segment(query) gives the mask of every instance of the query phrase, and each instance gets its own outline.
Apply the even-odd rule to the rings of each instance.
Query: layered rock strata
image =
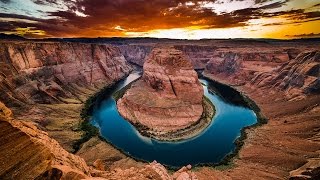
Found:
[[[144,165],[140,167],[120,168],[116,168],[111,171],[104,170],[104,162],[99,159],[98,158],[92,166],[88,166],[86,162],[81,158],[68,152],[61,147],[57,141],[49,137],[47,133],[38,129],[34,123],[25,121],[18,121],[14,119],[11,110],[5,106],[1,101],[0,103],[0,156],[0,179],[118,179],[122,180],[129,179],[138,179],[145,180],[149,179],[164,180],[181,179],[185,178],[190,179],[197,179],[196,175],[190,171],[192,166],[183,167],[172,175],[170,175],[164,166],[156,162]]]
[[[144,64],[145,60],[153,48],[153,46],[151,45],[120,45],[118,46],[121,51],[121,52],[127,61],[135,64],[141,66]]]
[[[157,48],[152,51],[144,65],[144,72],[142,78],[133,84],[131,87],[117,103],[118,110],[120,114],[134,124],[137,123],[148,128],[155,132],[165,132],[176,131],[190,126],[199,120],[203,112],[203,108],[202,104],[203,98],[203,89],[198,79],[197,73],[193,69],[192,65],[182,53],[182,52],[172,48]]]
[[[79,103],[83,102],[86,98],[81,98],[81,92],[86,88],[102,87],[107,84],[118,80],[122,78],[130,72],[131,68],[127,63],[125,59],[121,54],[120,50],[109,45],[70,43],[59,43],[45,42],[41,43],[29,42],[7,42],[5,43],[0,43],[0,99],[9,105],[15,106],[26,103],[30,104],[39,103],[70,103],[75,102],[74,99]]]
[[[1,129],[0,134],[0,179],[33,179],[37,178],[44,179],[50,179],[54,178],[56,179],[65,178],[82,179],[90,176],[90,169],[82,158],[69,153],[60,146],[58,142],[50,138],[47,133],[38,129],[32,122],[19,121],[13,120],[11,111],[4,104],[0,102],[0,125]]]
[[[305,52],[300,54],[294,59],[284,64],[279,68],[271,72],[257,74],[255,78],[253,79],[251,83],[257,85],[258,87],[262,87],[276,89],[281,90],[285,92],[289,99],[296,98],[303,98],[307,94],[320,94],[320,51],[311,51],[309,52]]]

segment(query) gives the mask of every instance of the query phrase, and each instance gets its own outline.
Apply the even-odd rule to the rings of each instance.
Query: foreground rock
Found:
[[[107,171],[104,168],[104,162],[99,159],[96,159],[92,167],[87,165],[87,163],[81,158],[68,152],[61,147],[57,141],[49,137],[47,133],[38,129],[33,122],[20,121],[14,120],[11,110],[6,107],[1,101],[0,103],[0,151],[0,179],[96,179],[142,179],[140,180],[149,179],[165,180],[178,179],[181,177],[192,179],[197,179],[194,173],[190,171],[191,168],[178,171],[172,177],[167,171],[165,167],[156,162],[141,166],[142,167],[117,168]]]
[[[10,110],[0,102],[0,125],[1,129],[0,134],[1,139],[0,144],[0,179],[33,179],[37,178],[48,179],[58,179],[63,178],[68,179],[81,179],[90,176],[89,169],[84,160],[79,157],[69,153],[60,146],[58,142],[48,137],[47,133],[38,129],[32,122],[17,121],[12,118],[12,114]]]
[[[141,79],[134,83],[121,99],[118,100],[117,104],[118,110],[123,117],[135,124],[139,124],[155,132],[162,133],[175,131],[186,128],[195,123],[199,120],[203,112],[203,108],[202,104],[203,100],[203,89],[198,79],[197,73],[193,69],[192,65],[182,53],[183,52],[173,49],[161,49],[157,48],[152,51],[144,65],[144,73]]]

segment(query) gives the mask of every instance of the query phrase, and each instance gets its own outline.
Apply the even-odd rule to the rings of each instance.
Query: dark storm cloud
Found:
[[[317,4],[312,7],[320,7],[320,3]]]
[[[291,0],[288,0],[284,1],[276,2],[266,5],[265,5],[259,8],[262,9],[272,9],[279,8],[286,4],[286,3],[290,1]]]
[[[286,35],[286,37],[293,38],[316,38],[320,37],[320,33],[308,33],[310,34],[305,34],[291,35]]]
[[[112,27],[116,24],[131,30],[145,31],[146,30],[157,29],[180,28],[192,26],[208,26],[218,28],[226,28],[246,25],[247,21],[251,19],[261,18],[265,16],[269,17],[273,15],[271,14],[261,12],[266,9],[270,9],[280,7],[288,1],[283,1],[274,3],[257,8],[249,8],[235,11],[230,13],[226,13],[218,15],[211,9],[207,8],[203,8],[199,2],[207,2],[209,1],[197,0],[157,0],[153,1],[145,0],[123,0],[119,1],[109,0],[85,0],[83,1],[78,1],[72,8],[88,16],[89,17],[81,17],[77,16],[72,12],[54,12],[50,15],[59,17],[68,21],[75,26],[83,26],[83,19],[87,22],[84,26],[92,26],[102,24]],[[185,2],[192,2],[196,5],[191,6],[186,5]]]
[[[36,4],[40,5],[51,4],[57,4],[57,0],[31,0]]]
[[[0,0],[0,2],[6,3],[10,3],[11,0]]]
[[[13,14],[0,13],[0,18],[9,18],[20,19],[29,20],[36,21],[40,21],[43,19],[27,16],[23,15]]]

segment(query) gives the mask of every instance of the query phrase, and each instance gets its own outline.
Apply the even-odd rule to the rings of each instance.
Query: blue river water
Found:
[[[95,106],[91,122],[95,126],[99,128],[102,136],[109,142],[124,152],[136,158],[145,160],[150,162],[154,160],[163,164],[171,166],[178,167],[190,164],[193,165],[201,163],[219,163],[224,157],[235,149],[234,141],[240,136],[240,132],[242,128],[257,123],[257,118],[254,112],[250,109],[225,102],[222,98],[209,92],[207,87],[208,83],[205,79],[200,79],[204,88],[204,93],[211,101],[214,104],[216,111],[211,123],[205,130],[195,137],[185,140],[172,142],[160,141],[147,137],[141,135],[130,123],[120,116],[117,110],[116,103],[112,96],[113,93],[119,90],[127,85],[131,82],[140,77],[139,73],[132,73],[124,80],[118,83],[114,89],[102,100]]]

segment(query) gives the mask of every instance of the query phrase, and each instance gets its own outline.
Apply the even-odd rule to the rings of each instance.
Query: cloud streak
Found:
[[[319,8],[314,11],[309,11],[296,7],[296,9],[280,10],[276,11],[277,9],[285,7],[290,0],[275,1],[273,0],[253,0],[248,2],[248,7],[227,12],[217,9],[222,6],[228,7],[229,3],[236,6],[241,1],[231,0],[222,2],[218,0],[152,0],[84,0],[80,1],[60,0],[33,0],[33,3],[39,6],[54,7],[52,11],[48,10],[43,12],[44,16],[40,18],[31,15],[0,13],[0,32],[15,33],[17,28],[26,28],[30,27],[45,33],[36,33],[35,37],[42,35],[45,37],[86,37],[109,36],[125,36],[131,33],[144,32],[182,28],[213,29],[223,28],[246,27],[251,26],[250,21],[265,18],[283,18],[284,22],[278,26],[287,23],[301,23],[309,21],[319,21],[320,15]],[[1,5],[4,9],[4,5],[11,2],[7,0],[1,0]],[[275,23],[266,23],[261,26],[277,25]],[[33,21],[33,23],[24,21],[20,20],[26,20]],[[5,19],[11,17],[11,22]],[[319,7],[316,3],[312,6]],[[32,32],[27,36],[32,37]],[[64,7],[59,9],[58,7]]]

